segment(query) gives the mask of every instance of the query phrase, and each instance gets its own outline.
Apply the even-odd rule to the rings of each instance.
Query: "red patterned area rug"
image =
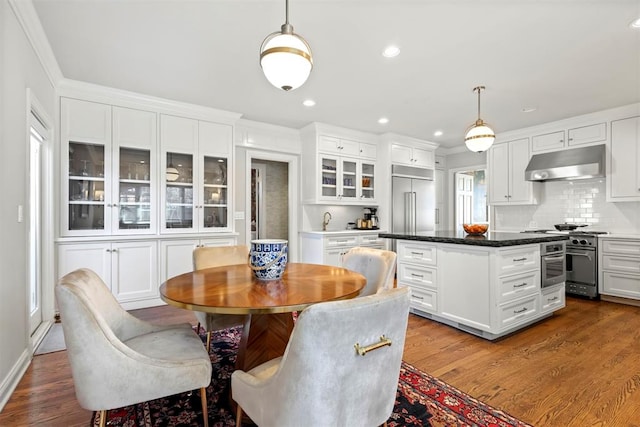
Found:
[[[532,427],[509,415],[485,404],[404,362],[401,369],[394,410],[388,422],[389,427],[410,426],[451,427],[473,426],[502,427]],[[108,411],[108,426],[147,427],[194,427],[202,425],[202,416],[199,392],[193,391]],[[231,374],[234,369],[236,354],[241,332],[236,328],[216,332],[212,338],[212,349],[210,355],[213,367],[212,382],[207,391],[209,415],[209,425],[213,427],[227,427],[235,426],[234,415],[230,408],[228,400]],[[95,427],[99,425],[99,418],[95,413],[90,424]]]

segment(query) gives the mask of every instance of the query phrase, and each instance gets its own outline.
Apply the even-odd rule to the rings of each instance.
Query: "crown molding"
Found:
[[[44,69],[47,76],[52,85],[56,87],[63,78],[63,75],[43,29],[36,11],[31,0],[8,0],[8,2]]]
[[[162,114],[185,116],[196,119],[234,125],[243,114],[166,99],[138,93],[70,79],[62,79],[57,86],[58,94],[63,97],[79,99],[136,109],[142,109],[146,108]]]

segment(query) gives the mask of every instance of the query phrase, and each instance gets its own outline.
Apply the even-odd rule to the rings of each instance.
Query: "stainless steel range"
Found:
[[[569,237],[566,247],[566,293],[594,298],[598,298],[598,274],[597,270],[598,262],[598,234],[606,234],[606,232],[588,231],[572,231],[568,233]]]

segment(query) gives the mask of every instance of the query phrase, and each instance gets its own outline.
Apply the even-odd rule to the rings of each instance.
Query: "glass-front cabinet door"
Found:
[[[113,205],[117,211],[117,222],[114,227],[122,231],[143,231],[151,229],[152,221],[152,211],[151,160],[150,151],[138,149],[119,147],[119,165],[117,186],[118,190],[118,203]]]
[[[375,201],[375,163],[371,162],[364,162],[364,161],[360,163],[360,178],[361,192],[360,196],[362,200],[367,201]]]
[[[69,141],[68,146],[68,198],[67,202],[68,206],[66,230],[71,231],[84,232],[88,234],[105,232],[106,216],[109,212],[105,207],[105,193],[108,189],[105,180],[105,146],[101,145]]]
[[[164,227],[167,229],[193,229],[198,226],[194,221],[194,208],[195,204],[194,191],[194,156],[190,154],[166,152],[166,168],[164,172],[165,188],[165,213],[164,218],[165,222]]]
[[[227,202],[228,190],[228,183],[227,170],[228,162],[227,158],[204,156],[203,178],[202,189],[203,198],[200,210],[202,211],[202,226],[204,229],[225,228],[228,226],[228,206]]]
[[[341,191],[339,194],[340,198],[344,200],[355,200],[359,197],[357,190],[358,182],[357,184],[358,162],[354,159],[343,159],[341,161]]]
[[[339,159],[336,157],[324,156],[320,158],[321,187],[320,196],[322,199],[335,200],[338,198],[338,173]]]

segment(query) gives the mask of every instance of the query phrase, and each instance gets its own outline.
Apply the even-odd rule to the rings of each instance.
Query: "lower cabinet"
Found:
[[[124,308],[128,310],[156,306],[164,304],[159,295],[159,286],[169,278],[193,270],[192,251],[198,246],[227,246],[236,244],[236,240],[233,236],[207,239],[175,239],[159,240],[153,239],[141,240],[61,243],[57,244],[57,272],[58,278],[78,268],[89,268],[98,274]]]
[[[600,250],[599,253],[600,258],[599,261],[600,269],[599,292],[604,296],[608,295],[618,297],[640,300],[640,239],[630,239],[602,238],[599,243]]]
[[[343,257],[351,248],[359,246],[381,249],[386,249],[385,239],[378,238],[378,232],[356,232],[352,233],[346,232],[300,232],[301,254],[301,262],[306,263],[330,265],[341,267],[343,266]]]
[[[398,262],[397,286],[409,286],[412,292],[411,310],[414,314],[421,315],[488,339],[494,339],[515,331],[548,315],[565,306],[565,283],[541,289],[539,244],[513,246],[498,248],[458,244],[405,241],[399,240],[397,244]]]
[[[96,272],[109,287],[116,298],[122,304],[125,309],[132,309],[158,305],[159,301],[158,294],[159,281],[157,271],[158,261],[157,241],[139,241],[86,243],[62,244],[58,245],[58,273],[59,277],[79,268],[89,268]]]

